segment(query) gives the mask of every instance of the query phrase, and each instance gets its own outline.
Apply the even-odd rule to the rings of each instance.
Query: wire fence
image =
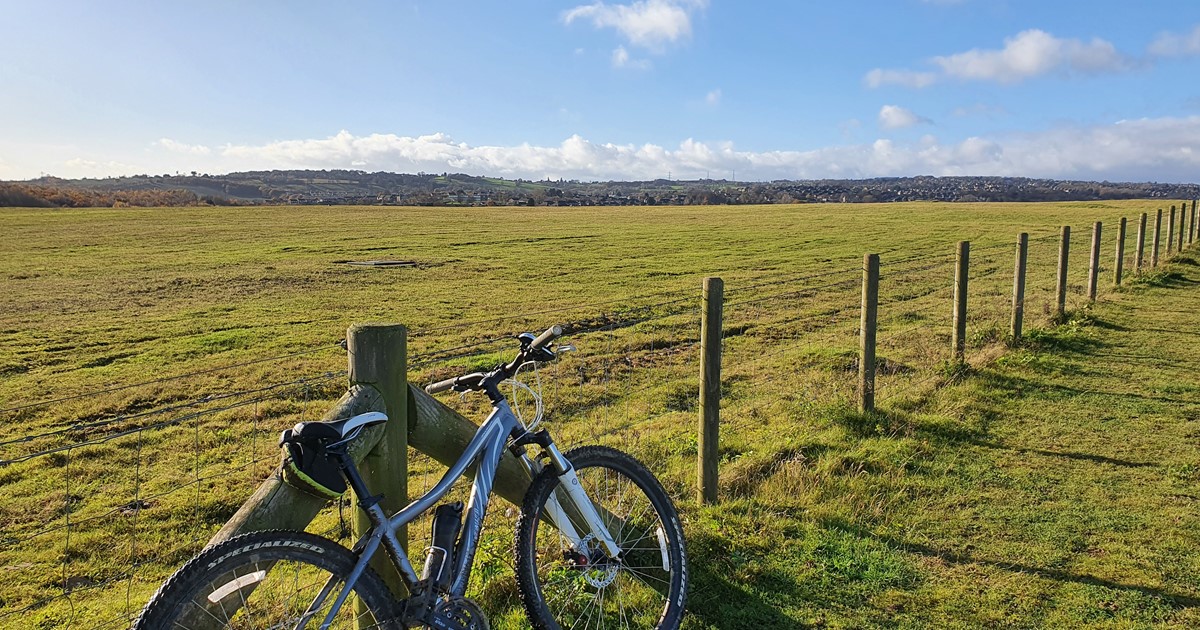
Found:
[[[344,388],[345,371],[330,371],[239,390],[186,398],[184,394],[170,396],[172,403],[110,415],[93,411],[78,417],[75,402],[145,387],[185,386],[216,371],[208,370],[83,395],[65,397],[5,410],[5,415],[58,406],[71,421],[0,442],[0,480],[8,498],[0,507],[0,563],[7,577],[0,627],[27,627],[41,623],[48,627],[126,628],[159,582],[170,572],[200,550],[246,496],[278,463],[274,437],[285,427],[300,420],[319,418],[324,402],[337,397]],[[295,354],[251,362],[256,365],[285,361]],[[249,363],[224,368],[245,368]]]
[[[278,432],[299,421],[318,419],[346,387],[345,357],[336,343],[287,354],[83,393],[71,393],[0,409],[0,419],[21,433],[0,438],[0,481],[9,495],[0,508],[0,563],[8,582],[0,601],[0,627],[126,627],[162,580],[199,550],[278,463]],[[569,306],[409,331],[409,381],[422,384],[494,366],[514,353],[516,334],[560,323],[578,351],[521,378],[541,390],[556,439],[563,444],[613,444],[653,464],[674,496],[690,496],[696,450],[701,302],[699,290],[638,295],[619,301]],[[814,273],[767,272],[729,285],[724,303],[721,439],[758,439],[776,423],[831,407],[852,407],[857,400],[862,266],[848,263]],[[951,343],[954,255],[948,246],[886,253],[881,262],[877,351],[876,401],[883,405],[927,393],[946,380]],[[1011,315],[1015,242],[973,245],[969,279],[968,362],[993,356],[1003,344]],[[1030,236],[1025,305],[1028,326],[1046,323],[1054,308],[1059,234]],[[484,597],[512,595],[510,548],[504,537],[487,539],[478,553],[472,588]],[[1072,233],[1068,309],[1086,304],[1088,232]],[[423,454],[410,449],[409,491],[413,497],[431,488],[446,468]],[[344,541],[349,534],[345,502],[337,502],[309,528]],[[499,504],[489,512],[488,531],[511,532],[517,509]],[[483,418],[489,409],[481,396],[446,401],[468,418]],[[416,558],[429,542],[428,519],[409,526],[410,549]],[[529,419],[535,406],[522,389],[512,391],[513,405]],[[1126,269],[1133,270],[1133,244],[1126,246]],[[465,500],[465,486],[450,496]]]

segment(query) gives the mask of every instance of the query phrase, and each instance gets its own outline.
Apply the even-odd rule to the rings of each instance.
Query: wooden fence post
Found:
[[[383,436],[373,450],[367,454],[359,468],[366,485],[376,495],[384,495],[380,505],[387,514],[393,514],[407,505],[408,399],[406,348],[407,332],[404,326],[396,324],[354,324],[347,330],[347,346],[350,383],[379,390],[385,404],[388,418]],[[385,554],[378,554],[370,565],[398,595],[406,592],[403,582]],[[358,509],[356,496],[352,531],[356,539],[366,534],[372,528],[364,510]],[[403,547],[407,550],[407,530],[401,527],[396,533]]]
[[[1175,252],[1182,252],[1184,245],[1184,235],[1185,229],[1184,229],[1186,209],[1186,204],[1181,204],[1179,209],[1178,228],[1176,249]]]
[[[874,410],[877,322],[879,275],[879,254],[866,254],[864,258],[860,330],[860,350],[859,383],[860,397],[859,412],[866,413]]]
[[[1101,222],[1094,222],[1089,267],[1089,277],[1087,293],[1089,301],[1095,301],[1098,290],[1098,278],[1100,255],[1100,245],[1102,225]]]
[[[967,297],[969,273],[969,251],[970,247],[968,241],[960,241],[957,246],[956,265],[954,284],[954,300],[953,323],[954,327],[952,339],[953,353],[954,360],[960,363],[964,361],[965,353],[966,324],[967,312]]]
[[[1024,303],[1025,281],[1028,246],[1028,233],[1021,233],[1018,238],[1015,259],[1010,335],[1011,341],[1014,345],[1019,343],[1022,335]]]
[[[1172,205],[1169,212],[1166,248],[1166,254],[1171,254],[1173,250],[1176,207]]]
[[[723,282],[721,278],[709,277],[703,280],[704,315],[701,327],[701,371],[698,443],[698,498],[702,504],[714,504],[718,501],[719,414],[721,395],[721,369],[723,314]]]
[[[1190,245],[1194,242],[1194,237],[1196,226],[1196,205],[1194,200],[1192,206],[1189,216],[1189,226],[1187,243]],[[1186,202],[1184,202],[1184,206],[1186,207]]]
[[[1140,274],[1144,259],[1145,237],[1147,222],[1147,213],[1143,212],[1140,216],[1136,239],[1136,248],[1134,265],[1135,273]]]
[[[1196,200],[1192,198],[1192,227],[1200,230],[1200,223],[1196,223]],[[1194,238],[1191,242],[1195,242]]]
[[[1070,226],[1062,226],[1057,273],[1056,294],[1056,299],[1054,316],[1056,320],[1061,320],[1065,313],[1065,309],[1067,285],[1067,275],[1070,241]]]
[[[1125,217],[1122,217],[1119,223],[1116,247],[1114,267],[1114,286],[1121,286],[1122,282],[1122,277],[1127,221]]]
[[[1159,262],[1160,240],[1161,229],[1162,209],[1158,209],[1156,214],[1152,238],[1151,267],[1157,267]]]

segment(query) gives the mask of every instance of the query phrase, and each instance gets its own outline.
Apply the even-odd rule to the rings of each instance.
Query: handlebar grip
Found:
[[[530,345],[531,348],[540,348],[550,341],[562,335],[563,333],[562,327],[558,325],[553,325],[548,329],[532,341]]]
[[[424,389],[424,391],[429,394],[434,394],[451,389],[456,383],[459,377],[455,377],[427,385]]]

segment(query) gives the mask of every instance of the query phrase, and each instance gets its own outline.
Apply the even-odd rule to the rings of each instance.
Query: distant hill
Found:
[[[998,177],[912,177],[853,180],[820,180],[757,182],[739,182],[724,180],[672,180],[588,182],[490,178],[458,174],[405,174],[343,170],[278,170],[209,175],[200,173],[71,180],[49,177],[17,182],[0,182],[0,206],[74,207],[135,205],[144,206],[290,204],[315,205],[554,205],[558,206],[728,204],[929,201],[968,202],[989,201],[1081,201],[1138,198],[1192,199],[1200,195],[1200,186],[1193,184],[1121,183]]]

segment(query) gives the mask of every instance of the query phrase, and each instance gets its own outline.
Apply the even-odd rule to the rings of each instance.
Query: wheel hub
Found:
[[[601,553],[592,551],[592,543],[595,539],[594,534],[589,534],[580,540],[581,551],[568,552],[569,558],[581,572],[584,581],[596,588],[604,588],[611,584],[615,579],[619,569],[618,562],[607,558]]]

